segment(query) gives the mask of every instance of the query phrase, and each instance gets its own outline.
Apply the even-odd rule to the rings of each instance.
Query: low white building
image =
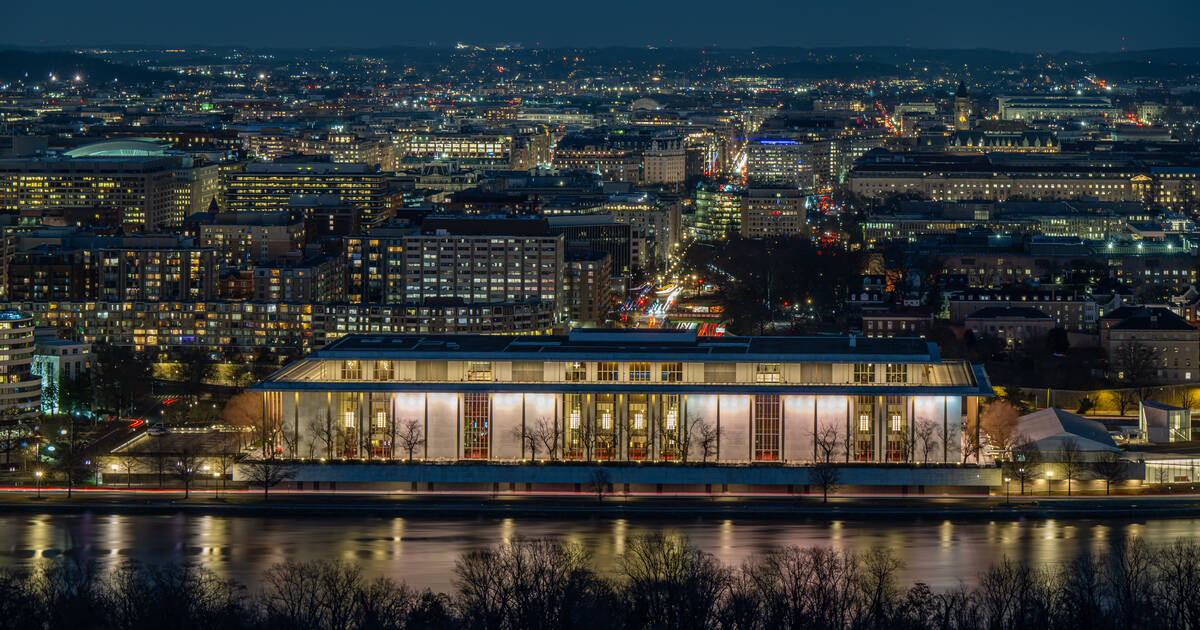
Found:
[[[60,387],[63,379],[73,379],[91,372],[92,364],[91,344],[59,339],[37,339],[30,372],[41,379],[42,410],[47,413],[53,413],[58,411],[60,395]]]
[[[1139,406],[1139,434],[1142,439],[1151,443],[1162,443],[1186,441],[1191,441],[1191,413],[1190,409],[1168,405],[1151,401],[1142,401]]]
[[[993,394],[981,367],[941,358],[935,343],[909,338],[742,337],[700,338],[695,331],[575,330],[566,336],[360,335],[346,336],[292,364],[250,389],[264,396],[263,429],[279,456],[294,458],[392,459],[408,455],[400,446],[404,433],[414,431],[422,438],[413,456],[423,460],[523,460],[537,455],[526,437],[535,434],[546,438],[538,448],[551,459],[639,461],[810,462],[824,458],[846,462],[961,462],[961,430],[977,414],[978,399]],[[923,431],[937,439],[923,440],[923,452],[912,448]]]
[[[1018,418],[1016,432],[1031,446],[1035,446],[1044,453],[1050,453],[1062,451],[1065,444],[1073,442],[1079,451],[1089,455],[1107,452],[1115,452],[1119,450],[1106,428],[1100,422],[1079,416],[1075,414],[1051,407],[1028,414]]]

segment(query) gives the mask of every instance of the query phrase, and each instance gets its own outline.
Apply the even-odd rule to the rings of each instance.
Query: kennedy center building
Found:
[[[827,459],[843,462],[961,462],[963,426],[976,427],[978,399],[993,393],[981,367],[941,358],[935,344],[920,339],[841,337],[697,337],[696,332],[577,329],[565,336],[355,335],[344,337],[284,368],[251,388],[263,395],[265,448],[284,458],[407,459],[408,454],[425,461],[555,459],[597,461],[689,461],[801,463]]]

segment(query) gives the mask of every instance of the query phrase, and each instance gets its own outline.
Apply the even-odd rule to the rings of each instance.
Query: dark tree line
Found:
[[[453,594],[417,591],[389,578],[367,579],[355,565],[338,562],[285,562],[266,571],[253,591],[204,569],[177,566],[153,567],[130,564],[104,573],[63,560],[29,573],[0,572],[0,627],[18,630],[96,629],[257,629],[366,630],[437,629],[490,630],[612,629],[813,630],[959,630],[1200,628],[1200,545],[1183,541],[1157,551],[1136,540],[1056,567],[1036,567],[1005,561],[981,571],[974,587],[963,586],[939,592],[922,583],[900,584],[901,563],[885,549],[856,554],[824,548],[783,547],[758,556],[739,567],[727,567],[681,538],[659,534],[630,540],[615,576],[601,575],[591,568],[587,554],[577,547],[547,540],[522,540],[462,555],[456,564]]]
[[[703,275],[706,281],[715,283],[722,287],[723,302],[734,329],[741,334],[761,334],[766,324],[775,318],[800,312],[815,320],[830,321],[842,314],[847,293],[862,266],[861,254],[836,248],[820,248],[807,238],[783,238],[767,240],[746,239],[733,235],[728,239],[715,243],[710,247],[692,247],[688,253],[688,267]]]

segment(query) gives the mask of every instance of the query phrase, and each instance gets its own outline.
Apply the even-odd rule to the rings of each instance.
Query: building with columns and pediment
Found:
[[[263,429],[268,449],[281,458],[379,460],[407,458],[399,434],[416,431],[423,441],[412,454],[422,461],[561,459],[583,461],[705,461],[719,463],[903,462],[961,463],[964,427],[977,427],[978,400],[993,393],[982,367],[941,357],[935,344],[914,338],[810,337],[698,337],[695,331],[576,329],[564,336],[407,335],[351,335],[333,342],[249,388],[263,396]],[[935,446],[917,450],[918,435],[933,433]]]

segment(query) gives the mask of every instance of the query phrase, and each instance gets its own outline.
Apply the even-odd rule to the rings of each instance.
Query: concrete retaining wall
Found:
[[[353,484],[419,484],[421,489],[429,489],[428,484],[438,484],[440,489],[498,484],[536,484],[539,489],[572,488],[577,484],[591,485],[594,471],[602,469],[613,486],[669,487],[684,491],[704,490],[711,486],[738,486],[762,488],[756,491],[785,491],[786,487],[814,484],[810,468],[798,466],[670,466],[554,465],[550,466],[469,464],[459,465],[413,464],[300,464],[295,467],[291,485],[318,483]],[[999,486],[1002,482],[999,469],[960,466],[884,467],[841,466],[839,470],[839,486],[894,488],[919,487],[949,487],[978,490]],[[240,469],[234,480],[245,480]]]

